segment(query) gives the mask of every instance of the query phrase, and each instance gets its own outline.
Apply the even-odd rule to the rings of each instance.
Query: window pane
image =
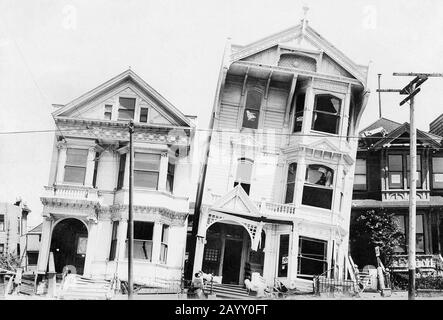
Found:
[[[66,165],[82,166],[86,166],[88,151],[89,150],[83,149],[78,149],[69,148],[67,151]]]
[[[257,129],[258,127],[259,111],[251,109],[245,109],[243,120],[243,126],[244,128],[248,128]]]
[[[148,118],[148,108],[141,108],[140,111],[140,122],[142,122],[146,123]]]
[[[443,173],[443,157],[434,157],[433,159],[432,157],[432,161],[433,171],[435,173]]]
[[[332,200],[333,190],[331,189],[327,189],[319,188],[312,186],[305,185],[303,189],[302,204],[317,207],[328,209],[331,209],[332,204]]]
[[[403,170],[402,161],[402,155],[389,155],[388,157],[388,161],[389,171],[401,171]]]
[[[85,174],[86,172],[86,168],[81,167],[77,167],[65,166],[65,169],[64,182],[83,183],[84,183]]]
[[[297,167],[297,163],[292,163],[289,165],[288,172],[287,183],[294,182],[295,182],[296,172]]]
[[[305,100],[305,93],[301,93],[303,94],[299,94],[296,99],[296,110],[295,108],[296,113],[305,111],[304,110]]]
[[[249,161],[245,160],[239,160],[237,168],[237,171],[236,182],[250,183],[251,179],[252,171],[252,167],[253,163]]]
[[[143,240],[152,240],[153,238],[153,233],[154,223],[150,222],[134,221],[134,239]]]
[[[158,176],[159,176],[158,172],[142,171],[140,171],[134,170],[134,186],[137,187],[141,187],[148,188],[157,189],[158,183]]]
[[[366,159],[356,159],[355,172],[355,174],[359,174],[366,175]]]
[[[133,255],[134,259],[141,259],[151,261],[152,259],[152,241],[144,240],[134,240],[133,245]],[[125,256],[127,259],[128,255],[128,242],[126,242],[126,249]]]
[[[353,189],[356,190],[366,190],[366,175],[354,175],[354,182]]]
[[[389,172],[389,187],[392,188],[402,188],[403,186],[403,173]]]
[[[319,275],[326,271],[326,249],[327,243],[324,241],[311,239],[300,237],[299,244],[299,260],[298,273],[305,275]]]
[[[131,110],[134,110],[135,108],[135,102],[136,102],[135,98],[121,98],[123,97],[119,98],[120,108]]]
[[[443,174],[439,173],[437,174],[433,174],[433,187],[436,188],[443,188]]]
[[[119,109],[118,114],[118,120],[122,121],[129,120],[130,120],[134,118],[134,110],[131,110]]]
[[[425,232],[423,230],[423,215],[417,215],[416,218],[416,233],[421,233]]]
[[[312,127],[313,130],[318,131],[334,134],[338,134],[339,117],[335,115],[320,113],[314,112],[314,117]]]
[[[286,188],[286,192],[285,203],[293,203],[294,199],[294,195],[295,183],[288,183]]]
[[[159,170],[160,162],[160,155],[156,154],[142,153],[135,153],[134,156],[134,169],[137,170],[150,170],[157,171]]]
[[[262,96],[261,93],[260,93],[256,91],[248,91],[246,101],[246,108],[251,109],[259,110],[261,105]]]
[[[432,169],[433,175],[432,173],[433,183],[433,188],[442,189],[443,189],[443,157],[436,157],[432,158]]]
[[[333,170],[325,166],[319,165],[308,165],[307,169],[306,170],[306,182],[319,185],[326,186],[328,187],[332,185],[333,179]]]
[[[329,95],[317,95],[315,98],[315,103],[314,110],[317,111],[321,111],[334,114],[339,114],[340,110],[341,100],[333,96]]]
[[[163,225],[162,228],[162,240],[160,240],[164,243],[167,243],[168,242],[169,230],[169,226],[167,225]]]

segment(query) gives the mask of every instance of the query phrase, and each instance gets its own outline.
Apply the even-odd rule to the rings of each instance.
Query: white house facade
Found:
[[[348,247],[348,235],[357,142],[353,137],[366,104],[369,92],[366,87],[367,67],[357,65],[310,27],[305,19],[301,24],[245,46],[227,44],[217,87],[206,176],[202,183],[203,193],[200,212],[196,212],[195,253],[193,261],[193,273],[200,271],[221,276],[224,284],[241,284],[256,271],[272,286],[277,279],[292,288],[316,275],[325,274],[340,279],[346,274],[345,263]]]
[[[182,274],[190,193],[189,184],[192,168],[190,160],[193,152],[192,143],[195,131],[193,121],[194,117],[184,115],[130,69],[63,106],[58,105],[53,115],[57,128],[54,145],[49,181],[41,200],[44,206],[41,244],[37,268],[40,273],[47,272],[50,253],[53,252],[56,272],[61,272],[66,268],[89,277],[109,279],[116,276],[121,280],[127,280],[127,230],[129,189],[129,138],[128,124],[131,119],[135,122],[134,141],[134,283],[157,286],[179,284]]]

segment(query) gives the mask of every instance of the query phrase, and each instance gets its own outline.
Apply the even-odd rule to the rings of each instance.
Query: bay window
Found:
[[[443,157],[433,157],[432,160],[432,185],[434,189],[443,189]]]
[[[258,127],[262,97],[262,95],[260,92],[253,90],[247,92],[247,94],[242,127],[245,128],[257,129]]]
[[[389,154],[388,157],[388,185],[390,189],[403,189],[405,184],[404,181],[406,176],[406,187],[409,188],[410,182],[410,176],[409,171],[410,167],[409,160],[409,155],[405,154]],[[416,185],[418,189],[422,187],[422,177],[421,156],[417,153],[417,162],[416,166],[417,170],[417,181]]]
[[[297,164],[295,163],[291,163],[288,168],[288,172],[286,186],[286,190],[285,203],[293,203],[294,197],[295,186],[296,174]]]
[[[133,239],[134,237],[133,246],[133,255],[134,259],[138,259],[152,261],[153,233],[154,223],[150,222],[134,221],[134,228]],[[128,256],[128,242],[126,242],[126,259]]]
[[[332,182],[333,184],[333,177],[334,173],[333,170],[326,166],[317,164],[312,164],[307,166],[306,171],[305,183],[304,184],[302,200],[302,204],[317,207],[328,209],[331,209],[332,205],[333,189]]]
[[[134,155],[134,186],[137,187],[156,189],[158,188],[158,183],[160,164],[160,154],[140,153],[136,152]]]
[[[67,183],[71,183],[84,184],[85,180],[86,168],[87,164],[88,150],[86,149],[82,149],[68,148],[67,152],[64,175],[64,179],[63,181]]]
[[[334,134],[338,134],[340,120],[341,100],[333,95],[327,94],[320,94],[315,96],[312,126],[312,130],[328,133]]]

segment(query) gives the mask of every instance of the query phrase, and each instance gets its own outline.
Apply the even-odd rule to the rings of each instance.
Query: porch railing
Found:
[[[79,199],[93,201],[99,201],[99,194],[97,189],[91,187],[68,185],[55,185],[53,186],[45,186],[44,189],[45,189],[44,196],[47,197],[53,197],[64,198]]]

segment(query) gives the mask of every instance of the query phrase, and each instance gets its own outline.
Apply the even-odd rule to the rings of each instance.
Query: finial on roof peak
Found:
[[[302,7],[303,13],[303,17],[302,21],[303,23],[303,27],[305,27],[305,25],[306,25],[308,21],[307,17],[309,9],[309,6],[305,5]]]

